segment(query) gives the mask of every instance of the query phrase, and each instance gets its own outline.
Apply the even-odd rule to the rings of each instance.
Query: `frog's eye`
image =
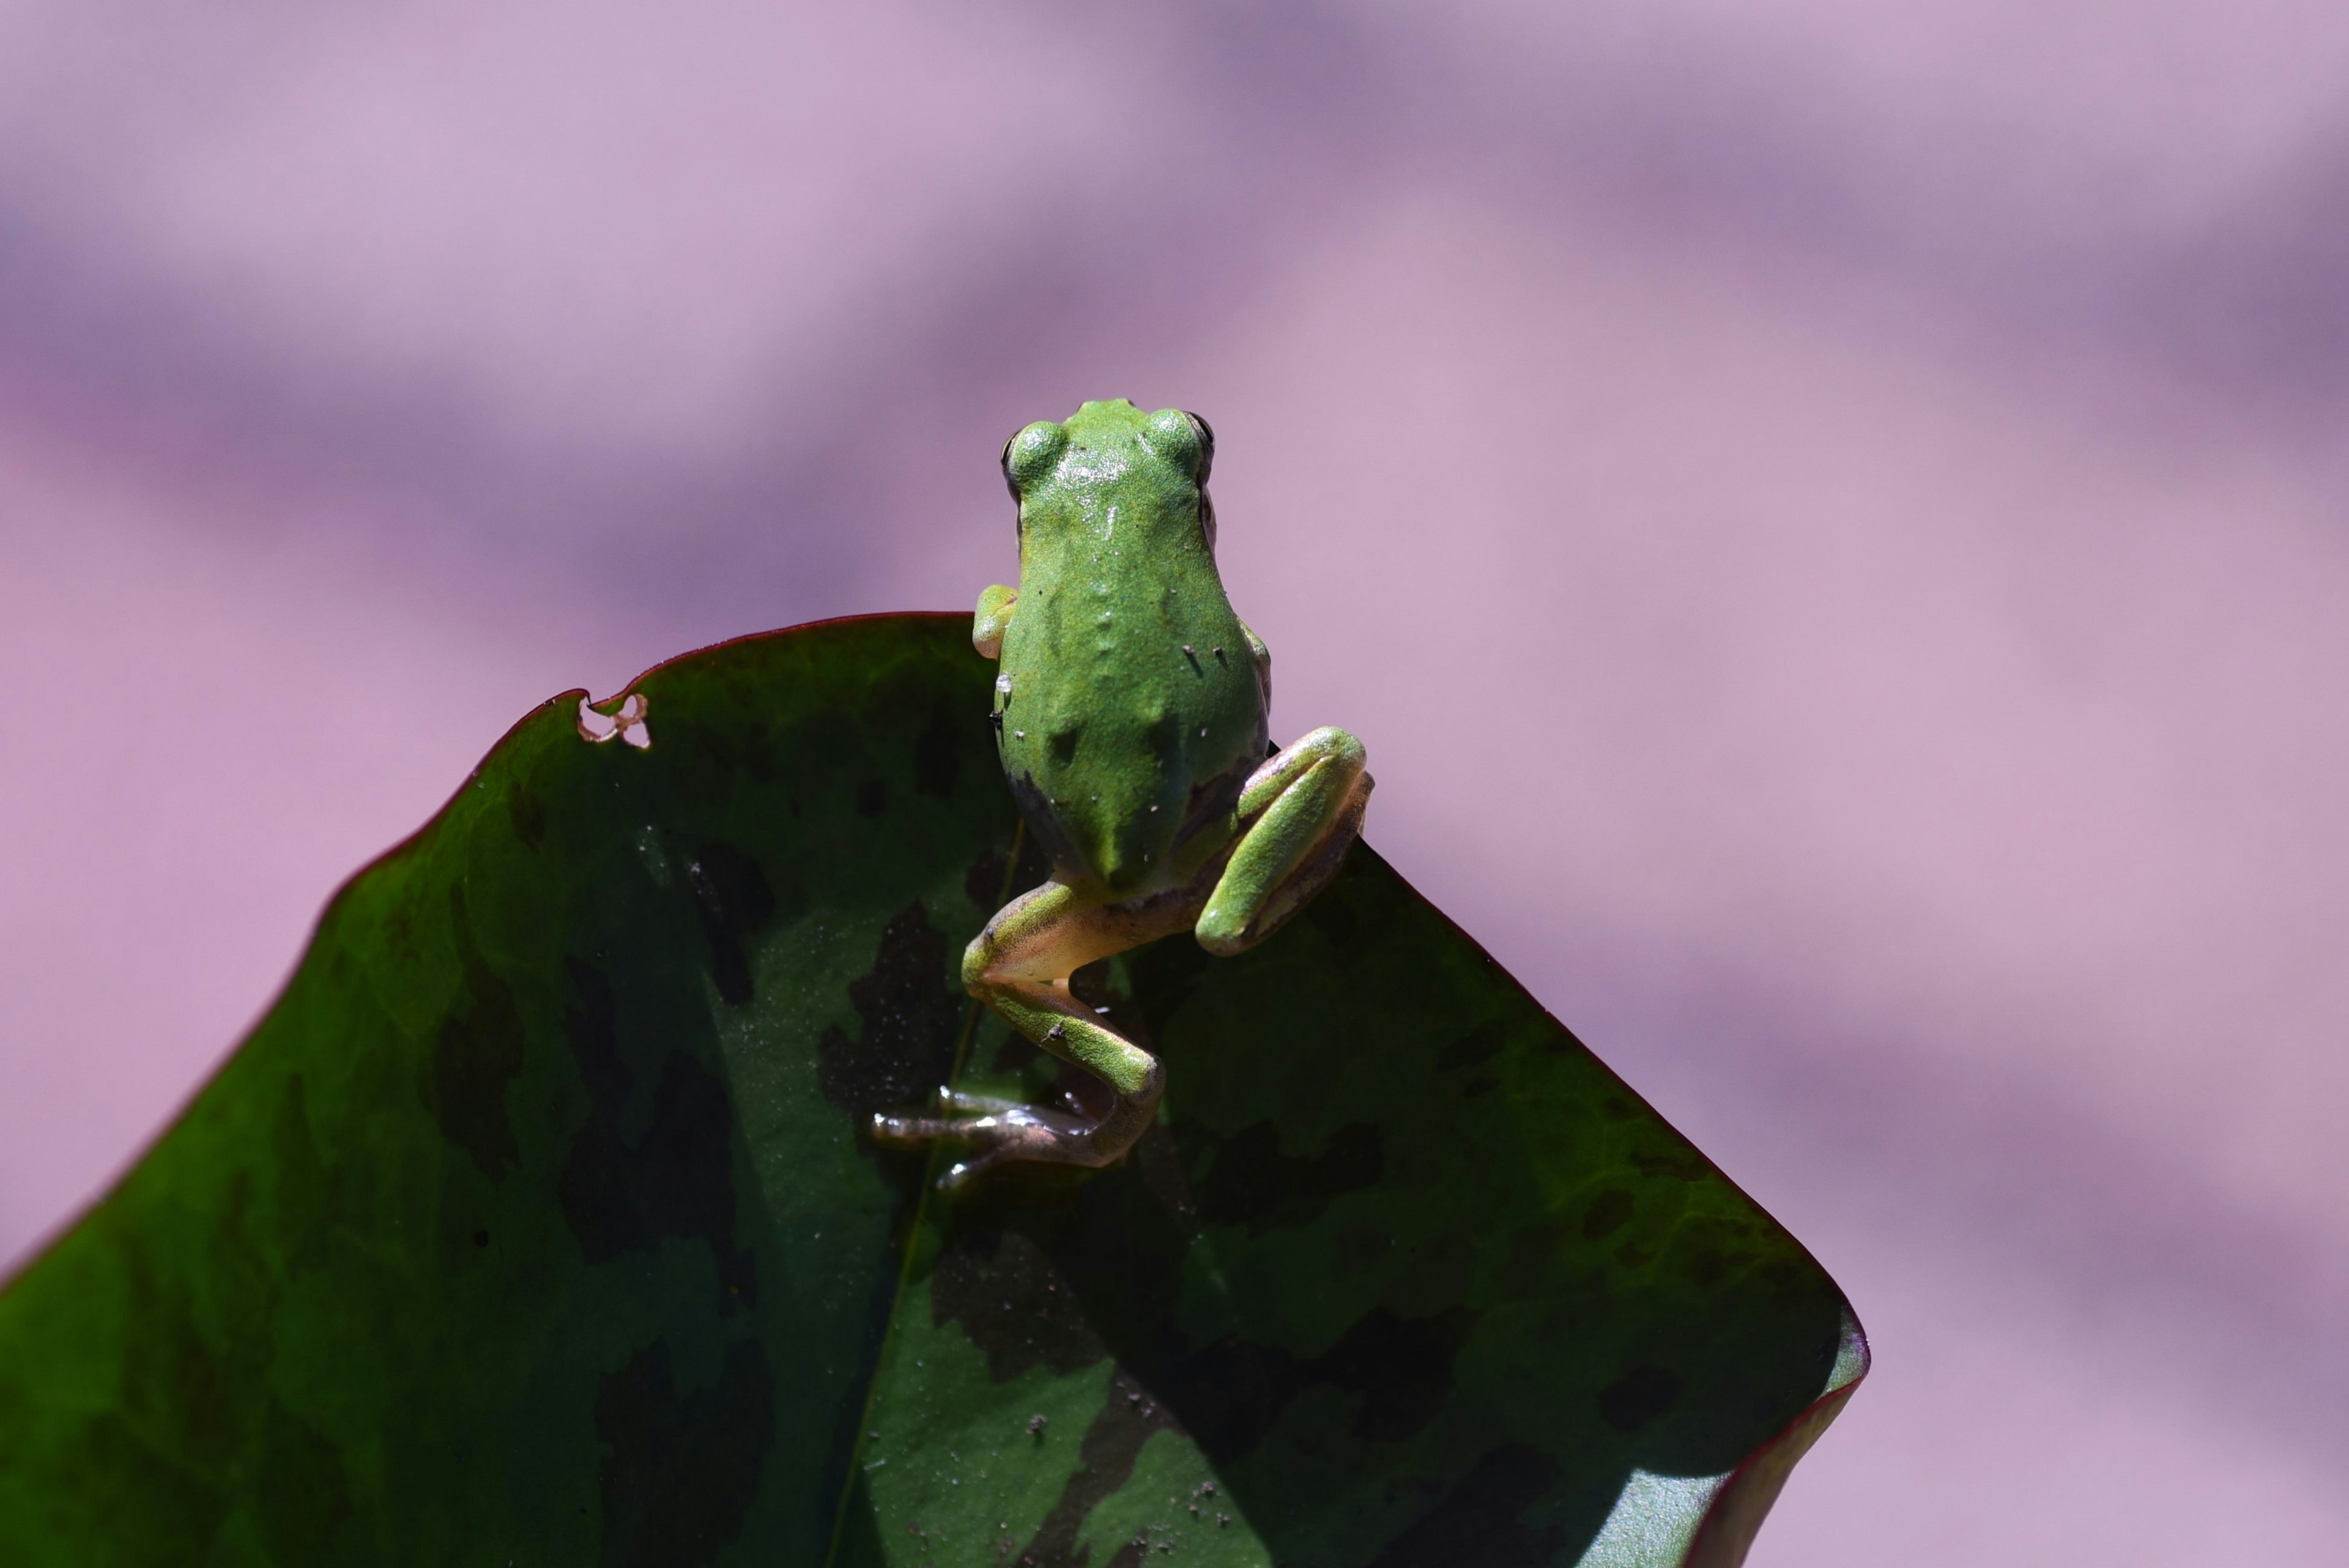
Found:
[[[1050,421],[1038,421],[1020,430],[1006,443],[1000,462],[1007,486],[1015,501],[1019,501],[1024,492],[1056,463],[1067,444],[1067,431],[1061,426]]]
[[[1205,419],[1194,412],[1185,410],[1185,418],[1190,421],[1198,441],[1199,458],[1195,482],[1203,487],[1207,483],[1215,452],[1215,437],[1212,428]]]
[[[999,457],[999,465],[1007,489],[1017,505],[1019,500],[1019,488],[1011,468],[1012,447],[1018,437],[1018,431],[1013,436],[1007,439]]]

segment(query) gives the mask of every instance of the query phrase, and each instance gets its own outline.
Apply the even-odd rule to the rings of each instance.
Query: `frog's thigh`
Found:
[[[1199,900],[1177,893],[1123,902],[1053,881],[1045,883],[1005,905],[968,949],[962,969],[966,986],[978,994],[981,986],[1012,980],[1062,981],[1086,964],[1180,930],[1188,925]]]
[[[1359,740],[1341,729],[1317,729],[1265,763],[1244,786],[1238,809],[1243,819],[1254,817],[1243,830],[1195,926],[1197,940],[1209,952],[1226,957],[1263,940],[1333,877],[1360,829],[1372,782],[1365,768],[1365,752]]]

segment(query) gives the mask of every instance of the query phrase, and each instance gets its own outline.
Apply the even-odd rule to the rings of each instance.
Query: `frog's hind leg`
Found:
[[[973,1157],[951,1168],[939,1185],[952,1189],[997,1162],[1022,1159],[1100,1167],[1120,1158],[1149,1126],[1164,1085],[1164,1068],[1154,1055],[1110,1028],[1069,992],[1065,980],[1082,965],[1188,928],[1205,894],[1204,884],[1128,902],[1116,902],[1053,881],[1015,900],[999,912],[965,954],[964,984],[1034,1044],[1100,1077],[1116,1095],[1111,1109],[1098,1123],[1060,1112],[941,1089],[936,1115],[880,1112],[872,1124],[876,1140],[905,1144],[944,1138],[972,1144]]]
[[[1195,934],[1202,946],[1216,956],[1230,956],[1264,940],[1334,876],[1359,832],[1373,781],[1365,770],[1366,754],[1361,742],[1346,731],[1326,726],[1309,733],[1264,763],[1245,784],[1236,813],[1243,826],[1217,883],[1196,920]]]

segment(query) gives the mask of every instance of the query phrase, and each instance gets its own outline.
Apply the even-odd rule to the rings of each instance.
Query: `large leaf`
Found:
[[[1171,1081],[1160,1123],[1124,1167],[1090,1179],[1028,1168],[954,1204],[929,1194],[921,1158],[874,1150],[858,1131],[873,1108],[914,1101],[950,1073],[1049,1091],[1055,1066],[964,999],[952,980],[960,949],[1005,895],[1034,878],[985,725],[988,674],[957,617],[833,622],[722,646],[650,671],[618,735],[591,742],[573,692],[518,724],[432,824],[341,890],[279,1004],[123,1182],[0,1295],[0,1560],[14,1564],[1133,1563],[1150,1551],[1210,1563],[1344,1565],[1735,1563],[1790,1466],[1857,1383],[1866,1355],[1848,1308],[1812,1260],[1367,847],[1289,929],[1233,961],[1174,940],[1087,972],[1080,989],[1165,1053]]]

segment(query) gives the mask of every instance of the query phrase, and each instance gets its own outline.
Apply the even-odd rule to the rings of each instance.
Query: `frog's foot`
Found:
[[[1341,729],[1317,729],[1264,763],[1244,786],[1237,811],[1244,827],[1195,925],[1199,944],[1216,956],[1230,956],[1264,940],[1334,876],[1358,836],[1373,781],[1365,770],[1365,751],[1359,740]]]
[[[969,1143],[978,1152],[948,1173],[941,1187],[957,1187],[988,1166],[1009,1160],[1031,1160],[1098,1168],[1120,1159],[1151,1124],[1164,1083],[1157,1058],[1112,1029],[1069,992],[1065,979],[1085,964],[1188,928],[1203,895],[1194,888],[1120,903],[1052,881],[1015,900],[999,912],[965,954],[965,985],[1033,1044],[1099,1077],[1114,1094],[1110,1110],[1096,1122],[1061,1111],[941,1090],[937,1115],[880,1114],[873,1121],[875,1138],[898,1144],[943,1139]]]
[[[874,1115],[871,1128],[877,1142],[912,1146],[940,1139],[971,1145],[973,1155],[951,1167],[937,1183],[943,1191],[957,1189],[985,1169],[1009,1159],[1023,1159],[1088,1165],[1106,1162],[1088,1157],[1094,1127],[1083,1117],[1008,1100],[941,1088],[936,1096],[938,1116],[885,1112]]]

